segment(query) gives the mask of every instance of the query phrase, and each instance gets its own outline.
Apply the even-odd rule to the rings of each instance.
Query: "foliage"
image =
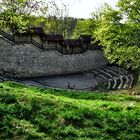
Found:
[[[25,30],[28,26],[29,23],[28,18],[29,18],[31,14],[35,14],[39,16],[39,14],[45,14],[47,9],[46,5],[44,4],[42,0],[34,0],[36,1],[28,0],[2,0],[0,3],[1,8],[0,11],[0,28],[11,28],[9,29],[13,32],[17,31],[17,30],[21,32]]]
[[[78,35],[89,34],[87,35],[92,35],[95,27],[95,23],[94,20],[90,19],[79,19],[75,28],[73,32],[73,38],[76,38],[80,36]]]
[[[107,5],[105,5],[103,9],[100,12],[99,17],[96,21],[96,29],[94,32],[94,34],[97,40],[100,40],[102,46],[103,44],[104,48],[104,51],[106,56],[111,63],[115,63],[124,67],[128,69],[128,68],[135,69],[140,68],[140,50],[139,46],[140,44],[139,40],[140,32],[140,25],[138,22],[138,17],[135,13],[135,10],[140,10],[138,9],[128,9],[130,8],[126,7],[132,3],[128,0],[126,6],[124,0],[120,0],[118,5],[122,6],[117,10],[112,9],[112,8]],[[137,6],[138,3],[133,3],[134,6]],[[132,13],[134,14],[132,18]],[[127,12],[127,16],[126,18],[126,14]],[[135,14],[135,18],[134,17]]]
[[[4,29],[4,28],[8,28],[9,27],[12,32],[15,32],[15,29],[17,32],[17,30],[21,32],[25,30],[26,30],[28,22],[29,21],[23,20],[25,19],[25,15],[20,15],[7,10],[6,12],[1,15],[2,17],[1,16],[2,20],[0,22],[0,27]]]
[[[119,94],[92,92],[83,92],[73,91],[45,89],[41,88],[29,87],[25,86],[12,82],[5,82],[0,84],[0,135],[0,139],[37,139],[41,140],[48,139],[52,140],[61,139],[65,140],[72,139],[86,139],[90,140],[97,139],[121,139],[138,140],[140,132],[140,115],[139,111],[140,107],[139,98],[130,95],[117,93]]]
[[[65,37],[70,38],[77,22],[77,19],[70,17],[68,17],[68,7],[65,5],[63,4],[60,8],[54,0],[51,0],[46,2],[43,0],[34,0],[36,1],[28,0],[16,0],[18,1],[10,0],[2,0],[2,2],[0,2],[0,6],[2,7],[0,10],[0,28],[4,29],[5,28],[9,28],[13,33],[17,31],[22,32],[24,32],[28,27],[33,26],[38,26],[43,28],[45,32],[58,34],[62,34]]]
[[[139,24],[140,22],[140,7],[139,6],[140,0],[119,0],[118,5],[119,9],[120,7],[120,12],[122,12],[124,16],[128,18],[128,21],[130,21],[134,23]]]
[[[44,17],[43,23],[42,21],[43,25],[43,27],[45,31],[49,33],[62,34],[65,38],[70,37],[74,28],[76,24],[77,19],[76,21],[73,17],[68,17],[68,6],[66,5],[62,2],[61,1],[62,6],[59,7],[55,1],[56,0],[52,0],[48,5],[48,14],[46,16],[42,16]]]
[[[52,17],[50,17],[46,18],[44,24],[45,22],[45,24],[44,28],[46,32],[58,34],[62,34],[65,38],[70,38],[72,35],[74,29],[77,23],[77,19],[76,19],[72,17],[60,17],[58,18],[54,16]]]

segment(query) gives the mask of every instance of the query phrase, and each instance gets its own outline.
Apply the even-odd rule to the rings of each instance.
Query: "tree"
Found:
[[[127,17],[128,21],[135,22],[133,23],[139,24],[140,22],[140,0],[120,0],[118,3],[119,11],[122,12],[125,17]]]
[[[133,2],[133,6],[130,0],[124,0],[120,0],[118,4],[119,5],[118,10],[113,10],[110,6],[106,5],[104,7],[101,11],[96,21],[96,30],[94,31],[94,35],[98,41],[99,39],[103,47],[106,56],[111,63],[115,63],[126,68],[128,68],[135,69],[140,68],[140,40],[139,42],[140,32],[139,15],[136,11],[140,9],[137,6],[139,0],[135,0],[135,2]],[[136,9],[134,8],[130,9],[131,5],[133,7],[137,7]],[[126,2],[127,1],[127,6],[123,3],[124,1]]]
[[[41,13],[45,14],[46,12],[47,7],[43,2],[42,0],[33,0],[35,1],[29,0],[2,0],[0,3],[0,8],[1,6],[0,13],[0,28],[10,28],[11,31],[14,32],[18,30],[19,32],[23,31],[27,28],[29,24],[29,20],[28,20],[31,14],[35,14],[39,15]]]
[[[78,19],[77,18],[69,17],[64,17],[67,19],[64,19],[65,23],[64,21],[65,27],[65,31],[64,29],[65,33],[65,37],[68,38],[72,38],[73,33],[77,24]],[[63,34],[64,34],[64,33],[63,32]]]
[[[62,7],[58,7],[57,2],[56,4],[55,0],[52,0],[50,4],[49,2],[48,9],[48,15],[46,15],[45,20],[46,18],[45,28],[46,32],[50,32],[55,33],[63,34],[64,37],[66,37],[69,35],[67,34],[69,26],[72,22],[72,20],[70,20],[74,18],[69,18],[68,15],[68,6],[63,3],[62,1],[61,6]]]
[[[94,20],[92,19],[78,19],[77,24],[73,32],[73,38],[77,38],[79,35],[84,34],[93,34],[93,31],[95,27]]]

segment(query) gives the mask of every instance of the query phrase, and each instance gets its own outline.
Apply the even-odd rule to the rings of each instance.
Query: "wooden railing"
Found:
[[[87,50],[91,50],[95,49],[94,46],[91,45],[89,48],[84,48],[81,46],[80,45],[78,49],[78,46],[77,48],[75,47],[69,47],[69,49],[67,49],[67,47],[63,45],[59,48],[55,47],[57,48],[52,47],[52,48],[50,47],[48,48],[42,44],[38,42],[33,39],[29,40],[22,40],[18,39],[20,40],[14,39],[16,38],[12,35],[1,30],[0,31],[0,35],[1,35],[8,40],[14,43],[15,44],[32,44],[43,51],[53,51],[55,50],[64,55],[71,54],[81,54],[87,51]]]
[[[1,30],[0,31],[0,35],[1,35],[8,40],[14,43],[15,44],[32,44],[42,50],[43,50],[44,46],[43,48],[43,45],[36,41],[32,39],[31,41],[27,40],[17,40],[19,41],[15,40],[15,37],[14,36],[7,33]]]
[[[44,50],[44,46],[38,42],[32,39],[31,42],[32,44],[42,50]]]

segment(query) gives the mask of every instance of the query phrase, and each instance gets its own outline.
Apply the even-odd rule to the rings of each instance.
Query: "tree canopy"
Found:
[[[35,1],[29,0],[1,0],[0,3],[0,8],[1,6],[0,13],[0,28],[4,29],[5,27],[7,31],[7,28],[14,33],[16,31],[23,32],[30,26],[38,26],[42,27],[45,31],[45,32],[52,33],[57,33],[62,34],[66,37],[70,37],[75,26],[77,22],[77,20],[76,19],[72,17],[68,17],[68,6],[62,3],[62,5],[60,8],[55,1],[55,0],[46,1],[42,0],[33,0]]]
[[[98,18],[94,19],[94,20],[96,24],[96,28],[94,32],[94,36],[95,36],[97,40],[100,40],[102,46],[104,46],[104,52],[106,56],[111,63],[114,63],[124,67],[128,69],[128,68],[135,69],[140,68],[140,39],[139,41],[140,33],[140,16],[139,11],[140,13],[140,8],[139,6],[140,0],[120,0],[118,3],[118,10],[114,9],[107,5],[104,6],[99,13]]]
[[[80,34],[88,34],[92,35],[93,33],[94,27],[95,29],[95,24],[93,23],[95,23],[93,19],[79,19],[75,28],[73,32],[73,38],[77,38]]]
[[[44,0],[33,0],[35,1],[29,0],[4,0],[0,1],[0,8],[1,6],[0,13],[0,28],[10,28],[11,31],[14,32],[14,30],[19,30],[20,32],[24,30],[28,27],[29,23],[29,18],[30,16],[35,14],[39,16],[40,15],[45,14],[47,11],[47,5],[42,1]]]

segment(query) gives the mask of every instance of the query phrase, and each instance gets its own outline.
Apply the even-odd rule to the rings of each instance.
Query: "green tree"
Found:
[[[95,27],[95,23],[93,19],[79,19],[77,22],[77,24],[73,32],[73,38],[77,38],[79,35],[84,34],[93,34],[93,31]]]
[[[31,14],[35,14],[39,15],[41,13],[45,14],[46,12],[47,7],[43,2],[42,0],[34,0],[36,1],[28,0],[2,0],[0,3],[0,8],[1,6],[0,13],[0,28],[11,28],[9,29],[13,32],[19,30],[20,32],[25,30],[29,24],[29,19]]]
[[[121,0],[118,2],[118,6],[121,13],[122,12],[125,17],[127,17],[128,21],[129,21],[133,22],[137,24],[138,23],[139,25],[140,21],[140,0]]]
[[[136,15],[136,13],[137,9],[139,11],[138,3],[139,0],[134,0],[138,2],[133,3],[133,6],[132,5],[131,1],[129,0],[120,0],[118,4],[119,5],[118,10],[113,10],[110,6],[106,5],[104,7],[100,12],[99,17],[96,21],[96,30],[94,31],[94,35],[98,41],[99,39],[101,43],[104,47],[104,52],[106,56],[111,63],[115,63],[126,68],[128,68],[135,69],[140,68],[140,43],[139,39],[140,35],[140,26],[138,17],[139,17],[138,11]],[[130,9],[131,5],[133,7],[134,6],[137,7],[136,9],[132,8]],[[127,7],[124,3],[127,1]],[[130,10],[125,10],[128,8]],[[132,13],[134,14],[132,18]]]

